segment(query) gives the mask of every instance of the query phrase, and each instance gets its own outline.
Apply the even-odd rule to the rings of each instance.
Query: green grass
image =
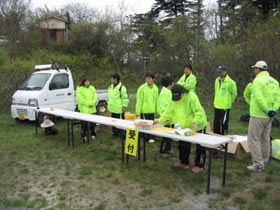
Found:
[[[105,129],[100,130],[95,141],[84,145],[79,137],[79,126],[75,126],[75,148],[67,147],[66,130],[66,122],[60,119],[55,123],[59,133],[54,136],[45,136],[40,128],[36,136],[34,123],[25,122],[15,122],[8,113],[1,116],[0,129],[0,206],[6,206],[27,207],[37,209],[128,209],[252,209],[279,209],[278,201],[280,178],[280,162],[272,161],[266,173],[250,173],[244,168],[251,162],[249,153],[240,160],[229,155],[226,186],[221,188],[223,158],[214,158],[212,164],[211,195],[205,195],[207,169],[197,175],[188,170],[178,170],[172,166],[178,159],[178,153],[175,142],[173,143],[175,154],[169,158],[163,158],[159,156],[159,140],[154,144],[147,144],[147,162],[138,161],[136,157],[129,157],[129,164],[121,164],[121,141],[117,139],[111,139],[111,132]],[[246,135],[248,124],[238,122],[238,117],[246,112],[247,108],[242,106],[232,108],[230,116],[230,134]],[[280,128],[272,128],[272,137],[280,138]],[[211,123],[213,109],[205,109]],[[133,100],[129,110],[133,110]],[[194,153],[189,161],[193,162]],[[195,206],[203,204],[202,208]]]

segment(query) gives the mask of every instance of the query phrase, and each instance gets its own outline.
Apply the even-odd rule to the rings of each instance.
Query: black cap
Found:
[[[183,93],[189,92],[189,91],[185,89],[185,88],[180,85],[176,84],[174,84],[171,90],[172,94],[172,101],[178,101],[180,100]]]
[[[228,69],[226,65],[220,65],[216,71],[219,72],[227,71]]]
[[[118,73],[113,73],[115,74],[111,74],[111,78],[116,79],[119,81],[121,77],[120,76]]]

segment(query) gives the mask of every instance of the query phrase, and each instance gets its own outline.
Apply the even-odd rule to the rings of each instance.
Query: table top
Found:
[[[233,139],[227,136],[219,136],[211,135],[207,134],[197,133],[193,136],[182,136],[174,133],[172,129],[168,128],[160,127],[156,126],[152,126],[150,130],[139,129],[139,132],[144,133],[151,134],[156,136],[163,137],[180,140],[202,145],[202,146],[210,148],[216,148],[223,144],[229,143],[233,141]],[[87,121],[110,126],[113,126],[124,130],[129,129],[135,129],[134,121],[114,118],[104,116],[87,114],[78,112],[70,111],[54,108],[43,108],[36,111],[52,115],[58,116],[66,119]]]

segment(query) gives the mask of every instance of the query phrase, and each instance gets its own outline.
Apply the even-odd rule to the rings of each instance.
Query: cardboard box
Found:
[[[234,135],[229,137],[233,138],[233,142],[229,143],[228,146],[228,154],[231,155],[235,158],[239,159],[243,159],[250,151],[248,145],[247,138],[246,136]],[[225,150],[223,149],[219,150],[223,152]]]
[[[247,136],[235,135],[231,135],[233,136],[227,136],[233,138],[233,142],[228,144],[228,154],[233,156],[238,159],[242,159],[250,152],[247,140]],[[209,121],[206,127],[206,133],[208,134],[215,135],[219,135],[212,132],[214,131],[211,130],[211,126]],[[219,151],[223,152],[224,151],[223,149],[219,150]]]

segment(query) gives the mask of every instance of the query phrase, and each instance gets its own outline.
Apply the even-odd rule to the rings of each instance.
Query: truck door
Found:
[[[48,96],[49,102],[49,106],[52,107],[69,110],[73,111],[75,106],[74,95],[74,90],[73,85],[71,85],[69,81],[70,81],[69,75],[66,73],[60,73],[62,74],[58,74],[54,75],[54,76],[49,84],[49,98]]]

